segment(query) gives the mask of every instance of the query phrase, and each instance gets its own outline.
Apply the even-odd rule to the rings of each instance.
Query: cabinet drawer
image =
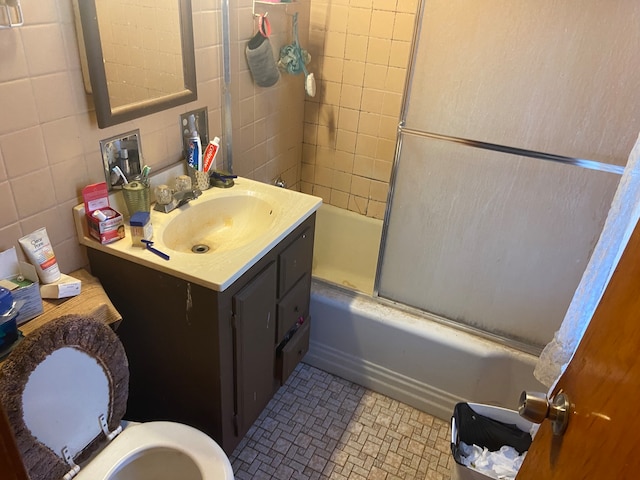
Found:
[[[281,297],[301,278],[303,274],[311,270],[313,250],[313,231],[310,226],[286,248],[279,256],[279,288],[278,295]]]
[[[278,352],[277,363],[277,376],[280,381],[282,386],[286,381],[297,365],[302,359],[308,351],[309,347],[310,323],[310,316],[298,329],[286,345]]]
[[[277,321],[276,344],[279,344],[283,339],[285,335],[295,324],[300,317],[305,318],[309,315],[309,311],[310,291],[311,275],[307,272],[286,295],[279,303],[277,309]]]

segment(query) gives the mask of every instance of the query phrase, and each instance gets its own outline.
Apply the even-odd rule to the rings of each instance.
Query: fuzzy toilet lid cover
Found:
[[[118,427],[126,410],[129,376],[128,363],[124,349],[116,334],[108,325],[91,317],[72,315],[65,315],[46,324],[31,333],[13,350],[0,369],[0,398],[14,432],[18,448],[21,453],[24,464],[32,480],[45,480],[62,478],[71,468],[54,452],[35,438],[27,427],[23,418],[22,396],[31,373],[45,358],[59,348],[72,347],[82,351],[96,359],[103,368],[109,381],[109,413],[107,422],[110,432]],[[99,435],[75,460],[77,464],[90,456],[103,442],[103,437]]]

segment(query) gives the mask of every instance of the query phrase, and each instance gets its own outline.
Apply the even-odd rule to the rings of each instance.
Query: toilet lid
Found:
[[[91,318],[69,315],[50,322],[29,335],[12,353],[0,370],[0,399],[5,407],[26,467],[32,479],[61,477],[72,468],[67,459],[80,463],[107,441],[108,435],[119,427],[125,411],[128,392],[128,363],[122,345],[114,332],[102,322]]]

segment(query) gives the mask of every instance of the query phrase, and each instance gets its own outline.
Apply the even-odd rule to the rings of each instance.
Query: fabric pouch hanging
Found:
[[[275,60],[270,42],[268,38],[270,31],[269,23],[265,16],[259,16],[259,30],[250,41],[246,44],[246,56],[249,68],[255,83],[259,86],[264,87],[270,87],[277,83],[280,77],[280,73]]]

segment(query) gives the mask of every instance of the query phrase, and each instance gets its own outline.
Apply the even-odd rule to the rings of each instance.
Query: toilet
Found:
[[[234,478],[230,462],[221,447],[211,438],[195,428],[175,422],[159,421],[140,423],[124,421],[128,391],[128,361],[123,347],[114,331],[102,322],[89,317],[66,315],[50,322],[36,330],[17,345],[0,369],[0,398],[12,426],[23,461],[31,480],[175,480],[229,480]]]

